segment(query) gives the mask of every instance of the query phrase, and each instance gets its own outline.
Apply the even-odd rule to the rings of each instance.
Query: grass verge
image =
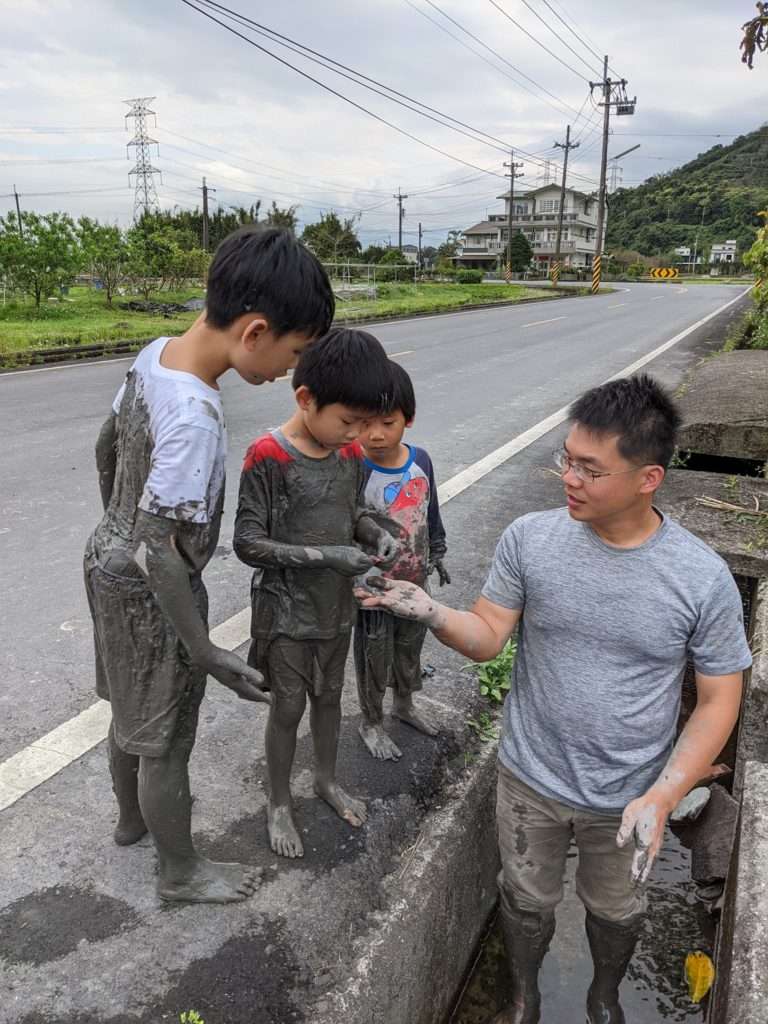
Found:
[[[0,359],[22,352],[135,339],[150,339],[163,335],[175,335],[187,329],[199,315],[194,312],[165,315],[132,311],[120,307],[128,298],[116,298],[111,308],[107,306],[102,293],[78,286],[59,302],[44,304],[38,312],[32,302],[14,301],[0,307]],[[364,319],[454,310],[467,306],[506,301],[547,300],[552,293],[516,285],[402,284],[380,284],[376,300],[356,298],[337,301],[337,322],[352,322]],[[202,292],[193,290],[183,293],[166,293],[153,297],[153,301],[181,303],[192,297],[202,297]]]

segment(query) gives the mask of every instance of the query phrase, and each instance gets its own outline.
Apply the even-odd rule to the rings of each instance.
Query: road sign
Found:
[[[655,279],[667,280],[670,279],[675,279],[679,277],[679,272],[678,268],[666,267],[660,268],[652,268],[650,271],[650,276]]]

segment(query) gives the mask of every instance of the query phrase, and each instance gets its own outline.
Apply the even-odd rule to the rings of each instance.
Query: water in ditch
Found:
[[[704,1006],[690,1003],[683,964],[687,953],[698,949],[712,955],[714,936],[713,920],[695,895],[689,872],[689,854],[668,831],[665,846],[654,869],[652,882],[649,888],[649,912],[644,931],[622,987],[622,1001],[628,1024],[657,1024],[671,1022],[704,1022]],[[569,857],[565,899],[558,909],[556,935],[541,971],[542,1024],[584,1024],[586,991],[591,977],[591,962],[584,932],[584,911],[574,891],[573,878],[577,853],[572,849]],[[465,992],[449,1024],[484,1024],[507,1002],[509,982],[500,927],[496,924],[489,933]]]

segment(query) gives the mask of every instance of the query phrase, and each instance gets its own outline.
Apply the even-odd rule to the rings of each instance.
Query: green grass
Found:
[[[21,350],[53,347],[132,339],[146,339],[183,332],[193,323],[198,313],[179,314],[168,317],[132,312],[120,308],[120,303],[127,301],[129,297],[116,297],[111,308],[107,306],[103,293],[83,287],[70,289],[70,294],[60,302],[43,304],[38,312],[32,301],[17,300],[0,307],[0,354]],[[182,302],[202,293],[191,291],[182,294],[164,293],[157,300],[165,302]]]
[[[107,306],[103,293],[76,286],[62,301],[44,303],[38,312],[33,302],[15,299],[0,306],[0,354],[36,349],[133,339],[152,339],[157,336],[183,333],[194,321],[198,313],[173,314],[167,317],[124,310],[119,305],[130,297],[116,297],[111,308]],[[394,283],[379,285],[377,300],[355,299],[337,302],[337,322],[352,322],[359,319],[455,309],[474,304],[525,299],[547,300],[547,295],[538,290],[513,285],[405,284]],[[199,290],[192,289],[183,293],[163,293],[152,297],[158,302],[181,302],[204,294]]]

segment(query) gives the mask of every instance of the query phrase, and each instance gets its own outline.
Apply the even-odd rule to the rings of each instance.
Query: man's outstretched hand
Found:
[[[650,788],[647,793],[628,804],[623,813],[621,825],[617,834],[617,845],[624,848],[632,839],[635,849],[631,870],[633,880],[639,884],[646,883],[654,861],[662,845],[666,821],[672,809],[662,795]]]
[[[403,580],[392,580],[379,576],[366,578],[366,585],[372,589],[356,588],[355,595],[364,609],[381,608],[399,617],[421,622],[430,627],[437,625],[439,614],[439,605],[423,590],[414,584]]]
[[[234,692],[242,699],[257,702],[271,703],[271,695],[262,689],[264,682],[263,676],[235,654],[222,648],[212,646],[210,653],[201,663],[205,670],[222,684]]]

